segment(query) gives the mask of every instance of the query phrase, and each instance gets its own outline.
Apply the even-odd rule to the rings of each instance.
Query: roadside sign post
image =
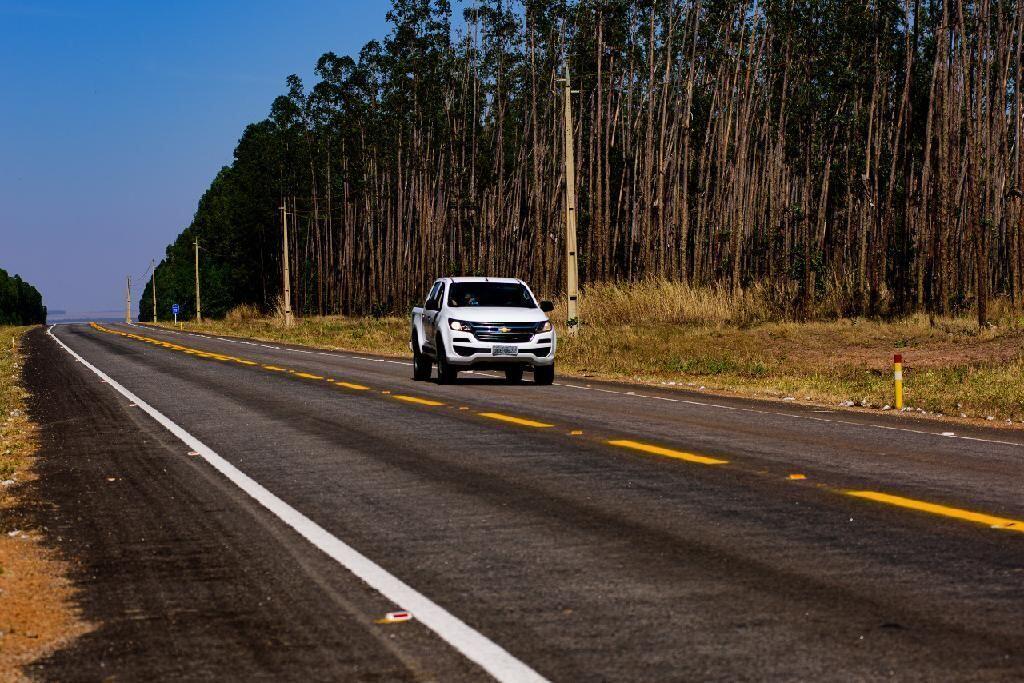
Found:
[[[174,322],[177,326],[178,322],[178,316],[180,309],[179,305],[176,303],[171,307],[174,318]]]
[[[895,406],[896,410],[903,410],[903,384],[902,361],[902,354],[894,354],[894,371],[895,393]]]
[[[579,293],[578,286],[577,225],[576,210],[574,145],[571,100],[572,92],[568,62],[564,66],[565,76],[562,80],[564,85],[564,120],[566,199],[566,237],[567,317],[568,330],[571,335],[575,335],[579,329],[578,306]]]
[[[202,322],[199,273],[199,249],[198,238],[196,238],[194,243],[195,249],[195,289],[196,307],[195,314],[196,322]]]
[[[152,322],[154,323],[158,322],[157,315],[157,295],[155,277],[156,265],[155,260],[151,261],[152,275],[152,307],[153,311]]]
[[[285,327],[291,327],[293,324],[293,315],[291,305],[290,276],[289,269],[288,221],[288,214],[286,205],[280,207],[282,218],[283,237],[282,246],[283,284],[283,302],[285,322]]]

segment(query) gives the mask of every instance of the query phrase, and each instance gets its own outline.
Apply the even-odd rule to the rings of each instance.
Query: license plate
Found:
[[[514,345],[494,345],[492,348],[492,356],[518,356],[518,347]]]

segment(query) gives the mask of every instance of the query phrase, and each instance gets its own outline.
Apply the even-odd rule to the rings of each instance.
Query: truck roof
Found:
[[[521,280],[517,278],[497,277],[456,277],[440,278],[453,283],[472,282],[484,282],[507,283],[521,283]]]

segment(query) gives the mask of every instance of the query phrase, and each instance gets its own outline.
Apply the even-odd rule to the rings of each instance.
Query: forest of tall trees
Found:
[[[22,279],[19,275],[9,276],[5,270],[0,269],[0,325],[22,325],[45,324],[47,315],[47,311],[42,301],[42,296],[36,288]]]
[[[294,308],[301,313],[372,313],[404,309],[439,274],[519,275],[541,292],[555,294],[564,281],[563,63],[572,72],[581,282],[618,281],[655,277],[741,289],[763,284],[809,315],[827,300],[834,314],[895,315],[915,311],[964,313],[998,297],[1019,306],[1024,293],[1024,198],[1020,149],[1023,18],[1018,3],[995,0],[483,0],[462,3],[457,17],[448,0],[393,0],[389,34],[350,57],[327,52],[318,61],[311,87],[293,75],[266,119],[245,128],[231,165],[221,170],[200,203],[194,221],[170,247],[156,274],[164,318],[171,302],[193,303],[192,240],[203,245],[204,310],[216,315],[241,302],[272,309],[281,294],[281,205],[290,213]],[[150,311],[147,286],[141,311]]]

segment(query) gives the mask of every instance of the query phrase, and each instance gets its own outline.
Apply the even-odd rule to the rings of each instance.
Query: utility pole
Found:
[[[201,309],[200,289],[199,270],[199,251],[198,238],[196,238],[194,243],[195,249],[195,288],[196,310],[196,322],[202,322]]]
[[[576,211],[574,145],[571,100],[572,94],[568,61],[564,65],[565,75],[564,80],[565,173],[566,179],[566,255],[568,327],[570,334],[576,334],[579,326],[578,311],[577,307],[579,294],[578,287],[577,226]]]
[[[131,324],[131,285],[130,274],[127,278],[125,313],[125,324]]]
[[[156,290],[155,271],[156,269],[155,260],[151,261],[152,267],[152,303],[153,313],[152,322],[157,323],[157,297]]]
[[[283,238],[283,279],[284,305],[285,324],[288,328],[293,325],[293,318],[291,306],[290,280],[289,265],[288,228],[286,205],[280,207],[282,214]]]

